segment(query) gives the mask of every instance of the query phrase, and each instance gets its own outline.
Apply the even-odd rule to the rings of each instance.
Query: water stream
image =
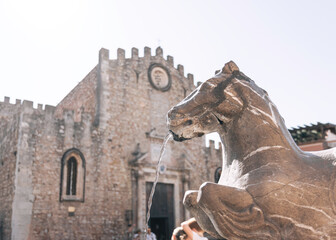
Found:
[[[152,204],[153,196],[155,192],[155,188],[157,184],[159,178],[160,170],[160,165],[166,146],[168,141],[171,137],[172,136],[169,132],[164,139],[160,152],[156,170],[156,176],[150,193],[148,201],[148,209],[146,217],[145,227],[145,240],[147,236],[148,223],[150,219],[150,212]]]

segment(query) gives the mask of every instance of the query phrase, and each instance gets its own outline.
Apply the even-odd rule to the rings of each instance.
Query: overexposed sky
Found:
[[[195,81],[204,81],[214,75],[215,70],[222,68],[225,62],[232,60],[236,62],[242,72],[254,80],[258,85],[266,90],[284,118],[288,128],[318,122],[336,123],[336,111],[334,110],[336,83],[334,72],[336,68],[336,1],[284,0],[279,1],[259,0],[250,1],[234,0],[132,0],[107,1],[63,0],[52,1],[44,0],[0,0],[0,100],[9,95],[13,104],[16,99],[25,99],[44,104],[57,105],[85,76],[98,62],[98,50],[103,47],[110,50],[110,58],[115,58],[118,47],[126,50],[126,57],[130,57],[131,47],[137,47],[141,57],[145,46],[152,47],[152,55],[159,44],[163,48],[164,54],[173,56],[175,63],[184,65],[185,73],[193,73]]]

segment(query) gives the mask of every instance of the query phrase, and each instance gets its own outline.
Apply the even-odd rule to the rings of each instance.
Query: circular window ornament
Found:
[[[151,65],[148,71],[148,77],[151,84],[154,88],[161,91],[168,91],[171,85],[171,79],[169,74],[165,67],[159,64],[154,64],[152,65]]]

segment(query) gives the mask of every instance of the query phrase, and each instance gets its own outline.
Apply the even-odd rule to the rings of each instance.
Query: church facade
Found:
[[[16,100],[13,104],[7,96],[0,106],[0,239],[126,239],[130,229],[145,228],[147,204],[156,173],[159,152],[168,132],[166,125],[166,114],[170,108],[180,101],[195,88],[193,77],[190,73],[185,77],[183,65],[174,66],[173,57],[169,56],[165,59],[161,47],[157,48],[153,56],[150,48],[145,47],[143,57],[139,56],[138,49],[133,48],[130,59],[125,57],[125,50],[117,49],[117,59],[110,59],[108,50],[100,49],[98,63],[78,85],[56,106],[33,106],[33,102]],[[214,176],[221,165],[222,153],[221,149],[215,149],[213,141],[207,148],[204,137],[180,143],[168,140],[162,162],[159,168],[161,173],[153,200],[150,224],[153,232],[157,233],[159,239],[169,239],[173,228],[189,217],[182,203],[184,192],[190,189],[197,189],[205,181],[215,181]]]

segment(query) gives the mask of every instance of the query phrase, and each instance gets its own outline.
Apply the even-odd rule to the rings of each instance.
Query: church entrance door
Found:
[[[174,185],[170,184],[158,183],[153,197],[153,200],[150,215],[151,213],[151,217],[149,223],[152,230],[156,235],[158,240],[170,240],[171,236],[174,226],[175,219],[174,218]],[[146,184],[146,198],[148,203],[150,193],[153,183],[148,181]]]

